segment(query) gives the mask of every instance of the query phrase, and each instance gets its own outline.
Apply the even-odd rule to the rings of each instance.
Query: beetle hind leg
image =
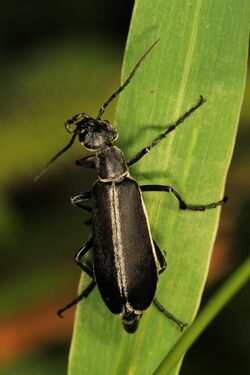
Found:
[[[91,293],[94,288],[96,284],[95,279],[94,281],[94,276],[92,268],[87,266],[87,265],[81,263],[81,260],[88,250],[90,250],[92,246],[92,238],[84,244],[77,253],[75,257],[75,261],[80,268],[84,272],[90,277],[93,279],[89,285],[73,300],[69,303],[63,308],[58,310],[57,313],[60,317],[63,317],[63,313],[79,302],[84,298],[88,298],[86,297]]]
[[[158,310],[159,311],[164,314],[167,318],[175,323],[182,332],[184,329],[187,325],[187,323],[184,323],[176,318],[169,312],[155,299],[154,298],[153,303]]]
[[[165,271],[165,270],[167,266],[167,264],[162,252],[155,240],[153,240],[154,245],[159,266],[159,274],[160,274]]]
[[[79,295],[64,307],[63,308],[58,310],[57,313],[59,317],[63,318],[63,313],[67,310],[71,308],[71,307],[75,305],[83,299],[88,297],[88,296],[93,290],[96,284],[97,283],[93,280]]]

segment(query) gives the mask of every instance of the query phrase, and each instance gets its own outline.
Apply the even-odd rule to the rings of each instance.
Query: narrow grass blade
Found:
[[[188,203],[197,204],[213,202],[223,197],[225,181],[232,154],[244,89],[247,56],[249,4],[245,1],[237,2],[195,0],[184,2],[180,0],[156,1],[136,0],[123,64],[122,83],[127,78],[135,64],[153,42],[160,38],[159,42],[147,57],[124,92],[120,94],[115,123],[120,135],[118,144],[124,151],[127,158],[131,157],[165,129],[183,113],[198,102],[201,93],[208,101],[182,125],[140,162],[131,168],[131,174],[141,184],[163,184],[173,186]],[[118,319],[108,311],[96,290],[91,296],[78,307],[70,355],[69,375],[92,374],[125,374],[150,375],[182,335],[179,330],[152,306],[145,312],[137,332],[131,336],[124,332]],[[148,193],[144,194],[153,236],[161,249],[166,251],[167,270],[160,278],[157,298],[170,312],[190,325],[197,312],[208,269],[219,218],[220,208],[203,212],[180,212],[175,197],[162,193]],[[88,282],[85,278],[81,283],[81,288]]]
[[[210,300],[198,316],[192,325],[183,335],[171,350],[155,372],[155,375],[165,375],[169,373],[187,351],[193,343],[200,335],[209,324],[223,308],[237,293],[249,280],[250,276],[250,258],[248,258],[224,283],[217,292]]]

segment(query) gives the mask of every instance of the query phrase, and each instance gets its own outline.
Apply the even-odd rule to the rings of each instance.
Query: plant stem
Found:
[[[170,372],[190,347],[197,338],[222,309],[237,293],[249,279],[250,273],[250,258],[247,258],[245,262],[238,267],[234,272],[223,284],[216,293],[210,300],[189,329],[188,328],[179,341],[175,345],[158,367],[154,374],[157,375],[168,375]]]

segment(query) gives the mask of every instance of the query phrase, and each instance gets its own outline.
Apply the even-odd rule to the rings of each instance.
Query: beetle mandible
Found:
[[[227,201],[226,197],[218,201],[204,205],[189,205],[183,199],[171,186],[159,185],[140,185],[129,175],[129,167],[139,161],[170,133],[180,125],[204,103],[205,99],[201,95],[197,104],[192,107],[162,133],[157,136],[148,146],[126,161],[122,150],[112,144],[118,137],[117,131],[108,121],[101,118],[107,106],[129,83],[143,61],[159,40],[156,40],[140,59],[124,83],[104,104],[100,109],[98,116],[94,118],[84,113],[80,113],[65,122],[66,131],[73,134],[69,144],[54,156],[38,176],[36,180],[41,176],[51,163],[72,146],[77,136],[81,145],[87,149],[94,152],[94,154],[76,161],[77,165],[88,168],[96,168],[98,175],[98,179],[93,185],[92,191],[79,194],[71,199],[73,205],[92,212],[92,228],[93,236],[80,248],[75,257],[76,264],[93,280],[79,296],[58,312],[59,316],[66,310],[88,296],[93,289],[97,285],[102,298],[111,312],[118,315],[125,330],[129,333],[135,332],[143,313],[152,303],[182,330],[186,324],[177,319],[165,309],[155,298],[159,274],[165,270],[166,264],[164,257],[158,245],[152,237],[141,192],[154,191],[172,193],[177,199],[181,210],[203,211],[222,205]],[[93,262],[89,267],[81,261],[83,257],[92,247],[93,251]],[[92,207],[87,206],[82,202],[92,199]],[[71,125],[75,125],[74,130]]]

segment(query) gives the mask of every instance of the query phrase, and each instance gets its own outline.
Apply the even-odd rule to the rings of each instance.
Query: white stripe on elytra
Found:
[[[156,252],[152,236],[151,231],[151,230],[148,217],[146,208],[144,202],[142,194],[140,189],[139,189],[143,211],[145,216],[146,222],[148,229],[149,236],[153,253],[153,255],[155,262],[156,266],[159,272],[160,267]],[[157,280],[158,278],[158,271],[157,273]]]
[[[117,276],[118,286],[121,297],[125,296],[126,298],[128,297],[127,292],[127,287],[125,270],[125,266],[122,248],[121,227],[120,223],[119,206],[119,200],[117,187],[115,186],[115,182],[112,182],[111,190],[110,188],[109,193],[109,197],[111,217],[112,239],[114,248],[115,266],[118,277]]]
[[[116,182],[112,182],[111,188],[108,192],[110,205],[111,219],[112,235],[112,239],[114,247],[115,265],[116,271],[118,276],[117,278],[119,291],[121,297],[125,296],[127,300],[126,307],[124,305],[121,315],[122,316],[126,310],[136,313],[140,314],[143,312],[140,310],[136,310],[132,307],[128,301],[127,284],[125,269],[125,265],[123,253],[122,248],[121,227],[120,223],[118,190],[114,183]],[[152,237],[148,218],[147,213],[141,192],[139,189],[143,211],[146,219],[146,223],[148,228],[151,245],[155,262],[159,269],[159,263],[157,257],[155,248]]]

